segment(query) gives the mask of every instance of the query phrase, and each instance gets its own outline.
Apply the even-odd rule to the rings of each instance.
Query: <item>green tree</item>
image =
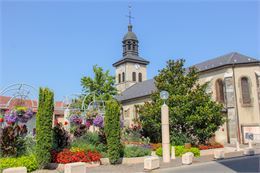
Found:
[[[111,164],[115,164],[118,163],[120,157],[121,149],[122,151],[122,146],[120,140],[120,107],[117,101],[113,100],[112,101],[108,101],[106,104],[105,119],[105,126],[104,126],[106,138],[107,140],[108,150],[109,160]]]
[[[188,68],[188,70],[184,68],[184,60],[182,59],[177,61],[171,60],[168,61],[166,67],[159,71],[159,73],[155,78],[155,84],[158,90],[152,94],[152,102],[143,104],[145,105],[140,108],[140,118],[142,125],[144,135],[150,137],[152,142],[161,142],[161,113],[160,109],[163,102],[160,98],[159,93],[160,91],[165,90],[169,92],[169,98],[166,102],[169,107],[170,115],[169,114],[170,127],[171,143],[175,145],[180,145],[186,142],[199,143],[205,143],[209,138],[213,136],[216,130],[224,123],[225,119],[221,112],[223,106],[215,102],[211,99],[211,95],[206,93],[207,83],[200,85],[198,81],[199,77],[199,74],[195,67]]]
[[[39,92],[39,96],[38,109],[36,117],[36,155],[37,161],[40,167],[44,167],[45,165],[51,161],[51,154],[50,152],[52,148],[53,140],[52,122],[53,118],[54,106],[54,94],[47,88],[40,88]]]
[[[82,77],[81,81],[81,85],[83,88],[84,95],[85,94],[89,94],[85,102],[87,104],[88,104],[92,101],[94,96],[97,100],[101,100],[106,101],[112,99],[113,97],[117,92],[116,88],[115,87],[115,79],[114,77],[109,75],[109,70],[105,71],[101,68],[96,65],[94,67],[93,65],[94,78],[88,77]],[[79,101],[80,102],[82,101],[82,97],[80,97]]]

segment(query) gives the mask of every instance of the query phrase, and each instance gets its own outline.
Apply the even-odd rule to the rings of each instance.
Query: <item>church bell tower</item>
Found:
[[[123,53],[122,55],[123,57],[113,64],[116,70],[116,87],[119,93],[123,92],[125,90],[131,86],[137,83],[142,81],[147,80],[147,67],[146,67],[149,63],[150,62],[141,57],[140,58],[138,50],[139,48],[139,42],[136,35],[133,31],[133,27],[131,23],[131,8],[129,5],[129,18],[128,31],[123,38],[122,45],[123,49]]]

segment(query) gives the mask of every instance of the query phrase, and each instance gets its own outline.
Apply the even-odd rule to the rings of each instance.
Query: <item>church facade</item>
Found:
[[[223,104],[224,105],[223,116],[227,116],[228,120],[215,134],[215,141],[222,143],[232,143],[238,141],[241,143],[247,143],[249,139],[260,141],[260,61],[254,58],[235,52],[229,53],[194,65],[199,71],[200,77],[199,82],[202,83],[209,82],[207,92],[212,94],[212,99]],[[115,68],[116,80],[116,86],[119,93],[115,98],[122,103],[122,116],[127,127],[133,124],[133,119],[138,118],[138,114],[136,109],[136,105],[141,105],[145,102],[151,101],[150,97],[153,92],[157,91],[154,81],[154,79],[147,79],[147,65],[149,65],[149,61],[139,56],[138,50],[139,44],[136,34],[132,31],[133,26],[129,23],[128,30],[123,39],[123,57],[113,64]]]

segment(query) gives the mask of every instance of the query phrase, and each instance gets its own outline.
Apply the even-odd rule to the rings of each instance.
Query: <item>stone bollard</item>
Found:
[[[176,159],[175,152],[175,148],[176,147],[172,146],[171,155],[171,159]]]
[[[187,165],[192,164],[192,162],[194,155],[192,152],[188,152],[182,155],[182,164]]]
[[[65,164],[65,166],[64,173],[85,173],[86,171],[86,167],[85,163],[81,162],[74,162],[76,163],[71,163]]]
[[[25,167],[17,167],[15,168],[8,168],[3,170],[3,173],[27,173],[27,168]]]
[[[147,170],[151,170],[156,169],[160,167],[159,164],[159,157],[157,156],[150,156],[152,157],[148,157],[144,159],[144,169]]]
[[[252,140],[249,140],[248,144],[249,146],[249,148],[253,148],[252,145]]]
[[[238,141],[236,141],[236,151],[240,151],[240,146]]]
[[[224,150],[214,150],[214,158],[217,159],[224,159],[225,155]]]
[[[246,156],[253,156],[255,153],[254,149],[252,148],[245,148],[243,154]]]

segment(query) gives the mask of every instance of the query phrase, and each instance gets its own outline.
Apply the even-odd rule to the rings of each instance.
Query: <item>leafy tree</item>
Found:
[[[122,148],[120,140],[120,107],[118,103],[116,101],[112,100],[113,101],[108,101],[106,105],[105,118],[105,132],[107,141],[108,149],[109,160],[111,164],[115,164],[118,163],[120,156],[120,155]]]
[[[184,68],[184,59],[175,61],[173,60],[169,60],[166,67],[159,71],[159,73],[155,78],[155,84],[158,90],[152,94],[152,102],[143,104],[145,105],[140,108],[140,118],[142,125],[144,135],[150,137],[152,142],[161,142],[161,111],[160,109],[163,102],[160,98],[159,93],[160,91],[164,90],[168,91],[170,96],[166,102],[169,107],[169,113],[171,143],[180,145],[186,142],[199,143],[205,143],[209,138],[213,136],[216,130],[224,123],[225,119],[221,112],[222,108],[222,105],[212,101],[210,94],[206,94],[207,83],[201,85],[198,81],[199,77],[198,71],[193,67],[189,68],[188,70]]]
[[[36,155],[37,161],[40,167],[44,167],[45,165],[51,161],[51,154],[50,152],[52,148],[53,140],[52,122],[53,118],[54,106],[54,94],[47,88],[40,88],[39,92],[39,96],[38,109],[36,117]]]
[[[112,99],[113,97],[117,92],[116,88],[115,87],[115,79],[114,77],[109,75],[109,70],[105,71],[101,68],[96,65],[94,67],[93,65],[94,78],[88,77],[82,77],[81,82],[82,88],[83,86],[83,91],[85,94],[89,94],[89,95],[86,100],[85,103],[88,104],[92,101],[94,97],[98,100],[101,100],[106,101]],[[82,102],[83,97],[80,97],[79,102]]]

